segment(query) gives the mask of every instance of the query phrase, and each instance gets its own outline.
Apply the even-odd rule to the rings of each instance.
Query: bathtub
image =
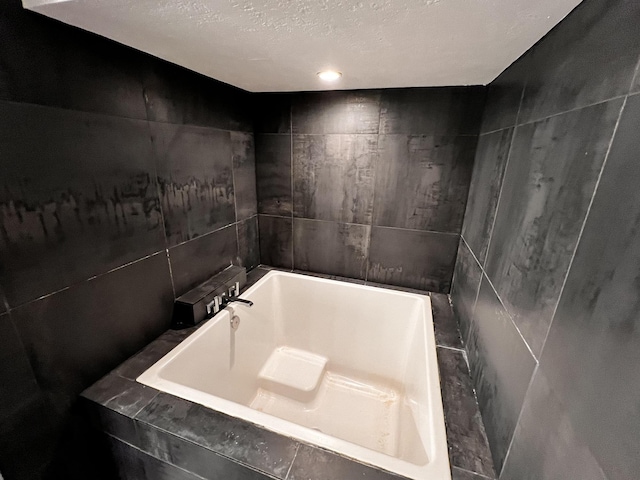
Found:
[[[253,308],[237,303],[231,304],[140,376],[138,382],[256,424],[284,435],[337,452],[342,455],[412,479],[451,480],[429,296],[419,295],[277,271],[271,271],[240,296],[254,302]]]

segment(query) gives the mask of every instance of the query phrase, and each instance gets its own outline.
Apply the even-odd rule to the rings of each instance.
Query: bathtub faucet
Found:
[[[240,297],[234,296],[227,296],[223,295],[221,299],[221,308],[223,308],[230,303],[235,302],[237,302],[245,304],[250,307],[253,306],[253,302],[249,300],[238,298]]]
[[[224,293],[222,295],[218,295],[214,297],[212,301],[207,304],[206,307],[207,317],[210,317],[216,314],[221,310],[231,303],[235,302],[244,304],[250,307],[253,305],[253,302],[249,300],[239,298],[238,296]],[[238,287],[234,292],[238,291],[239,289]]]

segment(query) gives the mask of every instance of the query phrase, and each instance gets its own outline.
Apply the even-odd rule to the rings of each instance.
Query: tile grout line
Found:
[[[515,440],[516,432],[522,416],[527,398],[534,381],[534,379],[538,372],[539,364],[536,364],[528,385],[524,396],[522,405],[520,409],[516,423],[510,440],[508,448],[505,455],[501,469],[497,476],[499,480],[504,472],[511,449]]]
[[[492,480],[492,478],[483,474],[476,472],[454,465],[452,465],[452,468],[454,468],[464,472],[469,473],[475,476],[477,476],[483,479]]]
[[[496,222],[497,219],[504,186],[511,157],[513,144],[514,144],[518,127],[517,125],[524,98],[526,87],[526,82],[522,90],[516,118],[516,125],[513,126],[513,131],[508,151],[500,188],[490,232],[486,250],[483,261],[485,263],[480,263],[484,272],[484,265],[488,258]]]
[[[294,463],[297,457],[300,447],[301,444],[299,443],[298,442],[295,453],[290,465],[284,478],[284,480],[288,480],[291,471]]]
[[[376,191],[376,173],[380,158],[379,143],[381,129],[380,125],[382,121],[382,107],[380,102],[378,105],[378,127],[376,137],[376,147],[375,164],[373,167],[373,177],[372,181],[373,185],[372,199],[371,218],[369,229],[367,252],[365,275],[364,280],[366,285],[369,278],[369,273],[371,265],[371,247],[373,227],[375,217]]]
[[[470,252],[473,258],[480,269],[481,273],[480,279],[477,286],[475,290],[475,294],[471,314],[471,318],[469,322],[469,332],[467,332],[467,339],[462,339],[465,346],[468,344],[469,337],[471,330],[471,326],[473,322],[475,315],[475,310],[477,303],[481,286],[482,280],[483,275],[486,275],[483,267],[479,262],[473,251],[461,233],[460,237]]]
[[[454,351],[459,353],[464,354],[465,352],[465,350],[459,348],[442,345],[436,343],[436,347]]]
[[[618,129],[626,106],[628,97],[625,97],[623,102],[615,125],[612,133],[602,166],[600,170],[582,223],[572,255],[565,274],[555,307],[554,308],[548,328],[544,338],[540,352],[542,353],[552,327],[558,308],[560,304],[569,275],[579,246],[599,187],[600,182],[607,164]],[[635,78],[632,81],[632,85]]]
[[[294,165],[294,150],[293,139],[294,135],[293,130],[293,99],[291,99],[289,107],[289,123],[290,129],[289,133],[290,147],[290,184],[291,206],[291,212],[290,216],[291,222],[291,271],[295,269],[294,259],[295,253],[294,222],[294,173],[293,169]]]

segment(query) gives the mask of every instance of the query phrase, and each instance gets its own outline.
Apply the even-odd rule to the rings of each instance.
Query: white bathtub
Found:
[[[240,418],[293,438],[335,451],[340,454],[413,479],[451,480],[440,390],[430,299],[424,296],[282,272],[271,271],[240,297],[254,301],[253,308],[236,303],[225,309],[139,377],[138,382]],[[231,328],[230,320],[235,313],[241,321],[236,331]]]

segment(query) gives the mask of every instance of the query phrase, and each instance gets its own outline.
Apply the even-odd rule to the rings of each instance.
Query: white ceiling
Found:
[[[104,36],[203,74],[253,92],[402,87],[488,84],[572,10],[581,0],[256,0],[23,0],[23,5],[32,10]],[[340,81],[331,85],[321,82],[316,75],[318,71],[330,68],[342,71],[344,75]]]

